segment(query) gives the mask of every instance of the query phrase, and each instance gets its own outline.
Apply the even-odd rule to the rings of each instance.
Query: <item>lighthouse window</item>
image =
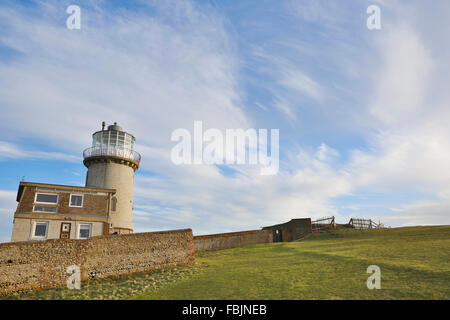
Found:
[[[107,146],[109,142],[109,131],[105,131],[104,133],[103,131],[103,138],[102,142],[103,146],[107,147]]]
[[[71,194],[70,199],[70,207],[82,207],[83,205],[83,195]]]
[[[117,145],[117,136],[118,138],[117,132],[113,131],[111,132],[110,133],[110,138],[109,143],[112,147],[113,146]]]
[[[56,204],[58,201],[58,195],[56,194],[50,194],[40,193],[36,193],[35,202],[38,203],[43,203]]]
[[[94,147],[98,147],[101,146],[101,134],[95,134],[94,137],[93,145]]]
[[[86,239],[90,238],[91,234],[91,224],[80,224],[79,231],[79,239]]]
[[[117,145],[121,148],[125,147],[124,146],[125,140],[125,133],[123,132],[119,132],[118,135],[118,143]]]

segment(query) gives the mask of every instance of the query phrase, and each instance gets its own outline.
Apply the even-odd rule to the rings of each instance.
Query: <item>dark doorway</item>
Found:
[[[273,242],[280,242],[284,241],[282,239],[282,230],[280,229],[276,229],[278,230],[273,230]]]

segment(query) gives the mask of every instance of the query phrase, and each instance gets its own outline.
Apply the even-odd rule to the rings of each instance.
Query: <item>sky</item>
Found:
[[[1,0],[0,8],[0,242],[10,241],[18,184],[22,181],[84,186],[86,170],[82,162],[82,151],[91,145],[92,133],[101,129],[101,121],[116,122],[136,137],[136,151],[142,155],[141,166],[135,174],[133,218],[136,232],[191,228],[195,234],[249,230],[287,221],[293,218],[335,216],[338,223],[347,223],[351,217],[370,218],[391,227],[450,224],[450,46],[450,1],[392,0],[327,1],[323,0],[121,1],[31,1]],[[280,168],[276,175],[261,175],[253,165],[175,165],[171,160],[171,133],[180,127],[193,131],[194,121],[202,121],[204,127],[222,130],[237,128],[279,129]],[[81,7],[81,29],[66,28],[67,7],[73,4]],[[366,9],[373,4],[380,6],[381,30],[368,30]]]

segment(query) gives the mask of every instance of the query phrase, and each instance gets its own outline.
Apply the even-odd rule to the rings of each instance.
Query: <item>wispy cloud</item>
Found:
[[[394,215],[380,217],[383,222],[387,225],[402,226],[434,225],[450,225],[450,216],[448,213],[450,210],[450,201],[425,202],[421,201],[401,206],[396,208],[392,208],[392,211],[396,213]]]
[[[68,154],[57,152],[49,152],[34,150],[25,149],[19,145],[7,142],[0,141],[0,160],[17,159],[37,159],[56,160],[74,162],[81,162],[81,157],[79,157]]]
[[[56,2],[47,2],[37,15],[19,7],[14,9],[0,6],[1,27],[10,31],[0,34],[0,43],[21,53],[15,64],[0,63],[0,104],[10,111],[3,113],[3,127],[20,138],[33,135],[35,139],[50,140],[54,145],[76,152],[90,144],[90,132],[100,126],[100,120],[117,121],[136,135],[140,144],[165,145],[170,142],[170,132],[176,128],[186,127],[198,118],[214,127],[234,127],[245,126],[247,121],[239,106],[239,98],[235,76],[237,62],[221,19],[214,11],[190,2],[172,2],[168,5],[156,2],[144,5],[141,14],[134,11],[108,9],[99,7],[93,10],[87,1],[81,3],[84,24],[79,32],[65,28],[64,19],[67,15]],[[49,13],[56,14],[62,21],[48,18]],[[151,9],[156,10],[160,15],[152,15]]]
[[[319,100],[322,100],[323,91],[321,87],[317,82],[313,80],[301,70],[296,70],[292,68],[283,68],[281,71],[281,76],[280,83],[284,86],[288,88],[302,93],[309,97]]]
[[[310,100],[317,102],[322,102],[325,98],[327,94],[322,85],[313,79],[302,66],[304,63],[295,63],[290,59],[277,55],[267,53],[263,48],[257,48],[252,51],[252,56],[259,61],[258,67],[255,71],[259,72],[261,76],[271,80],[262,84],[267,91],[271,93],[273,100],[270,106],[274,107],[286,115],[288,119],[295,121],[300,111],[299,103]]]
[[[378,208],[385,207],[387,220],[401,224],[447,221],[445,194],[450,194],[450,132],[448,128],[450,94],[448,90],[450,46],[444,31],[448,20],[438,16],[432,19],[442,28],[436,28],[423,21],[439,9],[436,3],[427,5],[415,0],[407,4],[376,2],[382,5],[383,30],[371,34],[365,27],[365,1],[352,4],[335,1],[272,2],[276,15],[262,9],[255,14],[251,3],[242,17],[213,6],[188,1],[142,2],[139,10],[120,8],[101,2],[93,8],[90,1],[80,1],[83,17],[82,29],[76,32],[65,29],[66,14],[57,1],[37,2],[37,12],[12,2],[0,4],[0,45],[8,50],[8,59],[0,57],[0,104],[4,136],[0,145],[0,160],[5,161],[18,158],[81,161],[74,155],[90,145],[90,133],[98,128],[101,120],[117,121],[137,137],[136,150],[144,156],[135,180],[135,223],[137,231],[192,227],[196,233],[242,230],[280,222],[296,217],[333,215],[348,218],[343,208]],[[202,120],[206,127],[219,129],[258,127],[280,129],[282,159],[279,175],[262,178],[255,167],[175,166],[170,160],[170,133],[177,128],[192,129],[194,120]],[[379,192],[389,196],[394,190],[423,194],[436,199],[425,204],[397,199],[388,204],[378,200],[355,204],[351,197],[355,192]],[[48,147],[43,152],[19,143],[31,138]],[[332,201],[343,197],[347,203],[334,205]],[[4,207],[8,213],[13,202]]]
[[[175,167],[170,170],[164,170],[165,177],[147,177],[137,176],[135,182],[135,206],[140,211],[139,216],[146,216],[142,211],[147,212],[149,219],[139,218],[140,229],[146,226],[151,227],[152,223],[160,225],[176,227],[191,226],[197,234],[223,230],[241,230],[247,228],[254,228],[280,222],[297,216],[306,216],[317,217],[327,215],[339,215],[336,209],[327,199],[349,193],[351,186],[345,172],[335,172],[330,158],[337,156],[335,151],[323,144],[311,153],[304,151],[294,158],[292,166],[298,168],[291,174],[284,172],[274,176],[261,176],[256,168],[243,168],[233,176],[224,175],[217,167],[200,165],[195,166]],[[165,163],[163,159],[152,158],[156,169],[160,163]]]

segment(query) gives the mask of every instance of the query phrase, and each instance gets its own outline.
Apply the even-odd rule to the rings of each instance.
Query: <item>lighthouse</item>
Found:
[[[110,223],[109,228],[110,233],[124,234],[133,233],[133,218],[132,220],[133,200],[134,173],[139,167],[141,158],[140,154],[134,151],[135,137],[131,134],[125,131],[116,123],[110,125],[105,129],[106,124],[103,122],[101,131],[97,131],[92,135],[93,139],[91,147],[84,150],[83,155],[84,158],[83,163],[88,168],[86,179],[86,187],[94,188],[115,189],[116,193],[109,201],[110,215],[109,219]]]

